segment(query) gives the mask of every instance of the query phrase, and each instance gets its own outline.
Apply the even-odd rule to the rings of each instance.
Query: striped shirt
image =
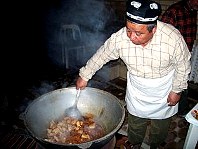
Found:
[[[167,75],[171,70],[175,69],[175,74],[173,82],[173,91],[177,93],[187,88],[188,75],[190,71],[190,53],[184,40],[182,36],[178,30],[171,25],[158,21],[157,24],[157,29],[153,37],[149,43],[144,47],[137,45],[133,44],[127,36],[126,27],[124,27],[117,32],[111,35],[111,37],[105,41],[105,42],[97,51],[87,62],[86,66],[82,67],[79,74],[83,79],[87,81],[92,78],[93,75],[105,64],[111,60],[114,60],[120,58],[125,63],[130,74],[140,77],[145,78],[153,79],[162,77]]]

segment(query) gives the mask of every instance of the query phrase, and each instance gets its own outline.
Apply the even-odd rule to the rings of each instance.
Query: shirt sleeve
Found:
[[[104,65],[111,60],[114,60],[119,58],[119,52],[118,52],[116,40],[117,40],[115,32],[110,38],[106,40],[106,41],[96,52],[87,62],[85,66],[80,69],[80,73],[79,74],[82,79],[86,81],[87,81],[92,78],[93,75]]]
[[[174,63],[175,69],[175,73],[173,82],[173,86],[172,91],[176,93],[180,92],[185,89],[187,89],[188,84],[187,83],[189,78],[189,74],[191,70],[191,66],[190,62],[191,54],[189,51],[187,46],[183,38],[181,37],[177,43],[175,49],[175,65]]]

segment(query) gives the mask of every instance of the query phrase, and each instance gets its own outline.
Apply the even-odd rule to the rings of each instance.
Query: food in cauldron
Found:
[[[84,116],[84,120],[79,120],[75,118],[69,117],[65,117],[60,121],[56,122],[51,120],[49,128],[47,130],[47,138],[44,140],[55,143],[70,144],[79,144],[97,139],[103,136],[104,134],[104,130],[101,125],[98,124],[94,119],[92,114],[87,114]]]

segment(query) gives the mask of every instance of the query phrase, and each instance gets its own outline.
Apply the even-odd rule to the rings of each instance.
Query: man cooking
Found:
[[[143,142],[149,120],[151,122],[150,137],[150,148],[155,149],[166,139],[171,119],[178,111],[178,102],[182,91],[187,88],[188,75],[190,71],[190,53],[182,36],[178,30],[175,27],[157,20],[161,13],[161,6],[157,2],[146,0],[128,0],[126,6],[126,26],[115,33],[113,33],[89,60],[86,65],[80,69],[79,76],[76,83],[76,89],[83,89],[87,86],[88,82],[97,71],[104,65],[111,60],[114,60],[120,58],[126,64],[127,70],[127,86],[125,99],[126,101],[128,113],[128,138],[131,148],[140,148],[142,142]]]

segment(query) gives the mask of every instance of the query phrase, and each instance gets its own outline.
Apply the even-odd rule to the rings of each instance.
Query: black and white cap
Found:
[[[126,10],[126,19],[132,22],[140,24],[151,24],[156,22],[161,13],[161,5],[158,3],[154,1],[148,0],[129,0],[127,1]]]

